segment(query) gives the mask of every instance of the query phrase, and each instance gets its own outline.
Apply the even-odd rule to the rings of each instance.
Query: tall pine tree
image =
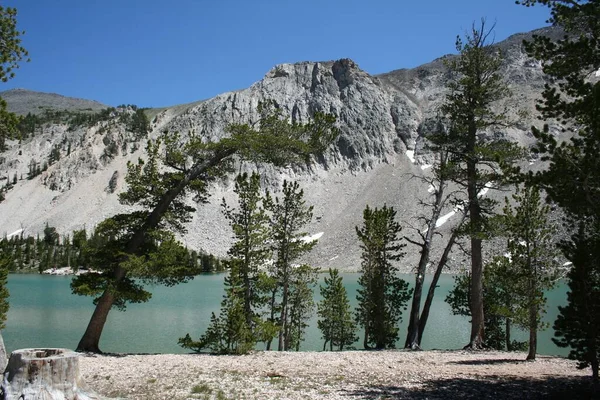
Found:
[[[406,245],[401,242],[401,225],[395,220],[396,214],[393,208],[385,205],[380,209],[371,209],[368,205],[363,212],[363,224],[362,228],[356,227],[356,232],[361,244],[362,253],[361,274],[359,281],[360,288],[357,297],[359,303],[356,313],[357,322],[364,327],[364,347],[368,349],[373,348],[377,349],[394,348],[397,340],[399,331],[398,324],[402,317],[402,311],[406,309],[406,303],[410,298],[412,292],[409,288],[407,282],[398,277],[398,268],[396,264],[405,254],[401,251]]]
[[[313,305],[312,287],[315,282],[316,270],[308,266],[299,266],[295,264],[301,256],[313,248],[317,241],[305,241],[307,234],[301,230],[312,218],[312,206],[307,206],[304,199],[304,193],[297,182],[284,181],[281,197],[274,197],[267,191],[264,203],[265,209],[270,212],[270,223],[272,235],[272,247],[275,257],[272,269],[273,284],[272,291],[272,299],[279,298],[278,304],[271,302],[271,316],[276,306],[279,312],[278,323],[278,350],[283,351],[297,348],[305,327],[305,322]],[[307,290],[311,290],[311,296],[306,295]]]
[[[441,108],[441,112],[447,120],[448,128],[429,137],[433,144],[445,148],[450,154],[448,162],[451,173],[447,177],[464,189],[465,195],[460,204],[467,211],[468,219],[465,225],[465,230],[470,240],[471,274],[471,331],[469,344],[465,348],[477,349],[484,345],[483,263],[482,245],[489,232],[488,217],[493,211],[495,204],[491,199],[480,195],[483,190],[494,189],[502,182],[502,173],[499,163],[509,163],[522,154],[516,145],[507,140],[490,135],[490,130],[507,124],[505,114],[493,111],[493,106],[510,94],[500,74],[501,58],[497,49],[491,46],[489,40],[490,32],[483,21],[478,29],[474,27],[464,41],[458,37],[455,45],[460,55],[447,61],[451,77],[448,86],[449,91]]]
[[[355,333],[356,328],[346,290],[338,270],[329,268],[329,275],[324,278],[325,286],[320,286],[320,292],[322,299],[318,305],[318,313],[319,319],[317,324],[324,340],[323,349],[325,351],[329,343],[329,350],[333,350],[334,346],[341,350],[350,346],[358,339]]]
[[[597,78],[600,70],[600,0],[524,0],[517,2],[529,6],[540,4],[551,10],[550,23],[564,31],[564,38],[555,42],[546,37],[538,36],[524,46],[528,54],[541,62],[542,68],[548,79],[537,107],[542,119],[549,122],[553,120],[559,123],[569,139],[559,142],[547,124],[541,129],[533,127],[532,131],[538,140],[538,150],[542,155],[542,160],[550,162],[548,168],[536,176],[552,201],[561,206],[566,215],[564,226],[574,227],[571,237],[560,246],[564,254],[573,264],[567,277],[569,288],[568,298],[569,304],[561,309],[555,324],[556,343],[560,346],[572,348],[569,357],[579,360],[581,367],[591,365],[595,385],[600,381],[598,367],[600,334],[598,319],[600,304],[599,288],[600,260],[597,249],[600,242],[600,140],[600,82]]]
[[[507,199],[503,217],[508,238],[508,252],[510,259],[507,278],[512,279],[513,299],[525,309],[521,314],[526,318],[515,318],[516,322],[521,326],[529,330],[529,351],[527,359],[532,360],[536,359],[538,330],[543,327],[541,318],[545,310],[546,299],[543,293],[552,288],[558,278],[558,268],[556,247],[554,241],[556,230],[547,218],[551,208],[541,203],[539,189],[531,184],[521,189],[517,188],[513,198],[516,204],[513,208]]]

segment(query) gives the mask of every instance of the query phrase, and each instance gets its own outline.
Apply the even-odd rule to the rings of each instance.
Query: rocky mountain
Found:
[[[29,113],[36,114],[43,114],[46,110],[53,111],[92,112],[97,112],[108,107],[96,101],[63,96],[58,94],[38,92],[24,89],[12,89],[6,91],[0,92],[0,98],[4,99],[7,103],[8,111],[21,115],[25,115]]]
[[[370,75],[349,59],[323,62],[305,62],[277,65],[260,80],[247,89],[222,94],[210,99],[192,104],[147,111],[152,118],[151,138],[166,129],[185,133],[193,131],[215,141],[225,135],[225,127],[232,122],[249,122],[257,119],[256,107],[260,101],[272,99],[296,121],[307,121],[316,110],[333,113],[337,118],[341,134],[325,155],[308,169],[293,168],[277,170],[267,166],[239,165],[240,169],[258,169],[263,175],[263,184],[277,193],[284,179],[299,180],[304,188],[308,203],[314,205],[314,218],[306,233],[321,238],[308,261],[321,268],[335,267],[346,270],[357,270],[360,265],[360,253],[354,227],[362,223],[362,212],[365,206],[393,205],[409,236],[421,227],[416,219],[423,210],[419,201],[428,198],[428,186],[411,177],[427,175],[430,158],[422,146],[427,127],[444,98],[448,73],[441,59],[413,69],[403,69],[376,76]],[[0,156],[0,176],[8,182],[17,177],[17,182],[0,205],[0,234],[8,235],[23,230],[30,235],[39,232],[47,222],[64,234],[83,227],[91,228],[103,219],[123,209],[117,200],[117,193],[122,190],[127,161],[143,156],[143,142],[127,129],[119,115],[133,112],[128,109],[116,109],[107,119],[90,126],[73,126],[49,123],[41,127],[34,137],[21,143],[9,142],[9,149]],[[509,137],[526,147],[534,142],[528,128],[536,122],[534,104],[545,82],[540,65],[526,56],[521,44],[531,33],[513,36],[497,45],[504,55],[503,72],[513,96],[497,106],[508,114],[516,123],[513,127],[488,133]],[[211,203],[199,206],[183,240],[190,248],[202,249],[217,255],[225,255],[231,239],[231,232],[220,210],[221,197],[234,204],[232,180],[213,185]],[[58,149],[61,157],[34,179],[25,179],[31,168],[32,160],[39,163],[48,158],[53,149]],[[406,272],[416,265],[419,250],[409,245],[402,267]],[[552,36],[558,34],[552,29],[546,28],[535,32]],[[446,233],[453,223],[451,217],[441,230]],[[456,254],[454,268],[458,267],[461,256]],[[13,108],[10,95],[6,99]]]

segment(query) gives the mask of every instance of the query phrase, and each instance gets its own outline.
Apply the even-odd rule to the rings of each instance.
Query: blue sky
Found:
[[[209,98],[220,93],[244,88],[259,80],[276,64],[351,58],[364,70],[372,74],[417,66],[454,51],[455,38],[484,16],[489,24],[496,22],[495,36],[497,42],[515,33],[527,31],[546,25],[547,9],[541,6],[528,8],[514,4],[514,0],[295,0],[173,0],[168,2],[152,0],[0,0],[0,5],[18,8],[18,28],[26,31],[22,44],[30,51],[31,62],[22,65],[14,79],[0,86],[0,90],[22,88],[96,100],[112,106],[125,103],[148,107],[173,105]]]

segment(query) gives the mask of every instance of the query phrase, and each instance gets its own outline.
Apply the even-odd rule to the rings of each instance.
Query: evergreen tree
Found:
[[[298,266],[294,264],[299,258],[314,247],[317,241],[305,241],[307,234],[301,230],[312,218],[312,206],[307,206],[304,199],[304,192],[296,182],[283,181],[282,198],[273,198],[269,192],[265,193],[264,208],[270,212],[270,224],[272,235],[272,247],[275,257],[272,269],[273,285],[271,289],[271,312],[272,316],[275,305],[274,300],[277,295],[280,299],[277,308],[279,312],[278,325],[278,351],[284,351],[297,348],[312,307],[313,298],[305,293],[316,283],[316,270],[307,266]]]
[[[362,254],[361,273],[357,298],[359,303],[356,313],[356,321],[365,328],[364,346],[367,350],[373,347],[377,349],[394,348],[398,335],[399,330],[397,326],[402,317],[402,312],[406,307],[406,303],[412,294],[408,287],[408,283],[398,277],[398,267],[393,263],[401,259],[404,254],[402,250],[406,245],[402,243],[400,235],[401,227],[395,220],[396,213],[393,208],[385,205],[381,209],[366,207],[363,213],[363,224],[361,228],[356,227],[356,232],[361,243]]]
[[[264,267],[270,256],[270,252],[267,243],[269,236],[268,218],[265,211],[260,205],[261,198],[260,189],[260,177],[256,172],[249,176],[245,173],[240,175],[236,179],[234,192],[238,195],[238,206],[236,210],[229,208],[224,199],[222,205],[224,212],[232,227],[236,241],[228,252],[230,258],[225,265],[239,264],[236,269],[239,275],[246,324],[251,328],[258,316],[257,311],[263,304],[262,296],[257,286],[260,279],[260,268]]]
[[[524,0],[517,2],[529,6],[539,4],[546,6],[552,11],[549,22],[565,31],[563,39],[554,42],[547,38],[538,36],[524,46],[528,54],[541,62],[542,68],[548,79],[537,107],[543,121],[558,121],[569,138],[563,142],[557,141],[547,124],[541,130],[533,126],[532,131],[538,142],[537,151],[541,153],[541,159],[549,162],[548,168],[535,176],[551,200],[560,206],[566,214],[564,225],[575,227],[571,237],[560,245],[562,252],[573,264],[568,276],[569,294],[569,304],[561,309],[559,317],[555,323],[556,343],[565,347],[571,347],[570,357],[580,361],[580,366],[591,365],[595,385],[599,383],[598,364],[598,345],[600,333],[597,317],[600,306],[597,277],[600,272],[600,259],[596,251],[600,234],[600,111],[600,81],[590,78],[597,74],[600,68],[600,0]]]
[[[187,257],[187,251],[176,242],[173,232],[183,233],[194,209],[185,202],[186,194],[193,194],[199,204],[207,199],[209,182],[228,173],[231,163],[235,157],[254,162],[267,162],[277,166],[309,162],[312,155],[323,152],[337,135],[333,116],[316,113],[312,121],[306,124],[290,123],[270,101],[259,106],[260,119],[254,124],[233,124],[228,127],[229,136],[214,143],[193,135],[183,145],[178,135],[166,132],[160,141],[148,143],[148,159],[128,166],[127,182],[128,190],[120,195],[121,202],[136,207],[136,211],[111,217],[100,224],[98,232],[101,239],[96,249],[94,266],[105,273],[81,275],[73,280],[72,287],[74,293],[95,296],[96,307],[84,334],[77,347],[79,351],[99,352],[100,337],[109,312],[113,306],[123,308],[128,301],[146,301],[151,296],[138,282],[145,281],[156,283],[175,284],[188,279],[197,272],[181,267],[179,255]]]
[[[356,328],[346,290],[344,286],[338,270],[329,268],[329,277],[325,276],[325,286],[320,286],[320,292],[322,299],[318,305],[318,313],[319,319],[317,324],[324,340],[323,350],[326,350],[328,343],[330,352],[336,345],[339,351],[347,348],[359,339],[355,334]]]
[[[295,267],[291,277],[288,303],[289,305],[289,321],[286,325],[287,330],[284,334],[284,341],[286,350],[293,349],[298,352],[301,342],[304,341],[306,328],[309,326],[308,321],[311,317],[314,311],[315,306],[314,301],[314,288],[317,282],[317,274],[318,270],[308,265],[304,264]]]
[[[558,273],[556,259],[557,255],[553,238],[557,230],[548,222],[549,206],[541,204],[539,191],[535,186],[529,185],[517,190],[513,197],[516,203],[514,210],[507,199],[503,217],[508,237],[508,252],[510,256],[510,265],[507,277],[513,278],[514,298],[524,309],[526,318],[514,318],[521,327],[529,329],[529,349],[528,360],[535,360],[537,347],[537,335],[538,329],[543,328],[541,317],[544,312],[546,300],[544,296],[544,291],[551,289],[558,278]]]
[[[228,276],[225,280],[226,294],[221,306],[219,317],[214,316],[206,334],[196,343],[182,338],[179,342],[185,347],[198,350],[207,347],[218,353],[232,352],[241,354],[253,349],[259,337],[261,323],[259,309],[265,303],[260,288],[261,273],[259,268],[264,266],[269,256],[267,241],[269,233],[266,213],[260,206],[260,176],[255,173],[250,176],[245,172],[236,178],[234,191],[238,196],[238,207],[233,209],[227,205],[224,198],[222,205],[223,211],[231,226],[236,240],[228,252],[230,258],[224,262],[228,271]],[[210,341],[218,337],[216,342]],[[220,332],[219,336],[214,334]]]
[[[511,334],[513,321],[518,318],[517,311],[522,313],[523,307],[519,305],[514,293],[514,280],[511,274],[509,258],[503,256],[496,256],[484,268],[483,290],[484,298],[484,309],[486,333],[485,348],[512,351],[525,349],[525,343],[513,340]],[[449,305],[454,315],[471,316],[470,303],[470,295],[471,279],[470,272],[454,276],[454,285],[445,300]]]
[[[567,305],[559,308],[559,314],[554,324],[555,336],[552,341],[559,347],[569,348],[569,358],[578,360],[578,368],[585,368],[591,366],[593,379],[597,387],[599,376],[600,344],[600,271],[598,267],[600,259],[600,226],[590,226],[584,222],[580,222],[578,231],[571,238],[561,246],[564,254],[573,265],[567,276],[568,287],[567,298]]]
[[[465,225],[465,232],[470,240],[471,274],[471,332],[469,344],[464,347],[474,349],[482,347],[484,343],[483,266],[482,245],[489,232],[488,218],[493,211],[496,202],[479,194],[484,190],[497,188],[504,178],[498,164],[508,164],[522,154],[517,146],[506,139],[499,139],[485,133],[494,128],[507,123],[504,113],[497,113],[492,110],[494,104],[509,95],[508,90],[500,74],[501,58],[497,50],[487,43],[491,32],[487,30],[483,21],[479,29],[473,27],[471,32],[464,40],[457,38],[456,47],[460,54],[455,58],[450,58],[447,62],[451,77],[448,87],[449,91],[441,108],[441,112],[447,121],[448,128],[429,137],[434,145],[443,147],[450,153],[448,178],[458,184],[466,193],[459,205],[467,211],[468,219]]]

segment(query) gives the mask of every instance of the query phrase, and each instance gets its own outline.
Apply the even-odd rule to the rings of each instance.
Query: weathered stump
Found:
[[[0,394],[3,400],[94,400],[100,398],[82,390],[79,372],[79,354],[67,349],[50,348],[48,349],[25,349],[17,350],[11,353],[5,372]]]

